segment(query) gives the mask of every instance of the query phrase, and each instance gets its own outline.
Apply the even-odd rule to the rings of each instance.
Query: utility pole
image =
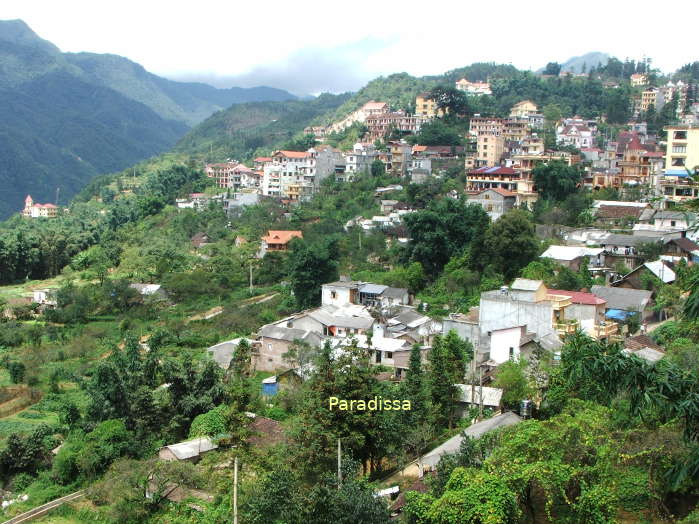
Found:
[[[250,294],[252,294],[253,290],[253,285],[252,266],[252,260],[250,260],[249,265],[249,286]]]
[[[482,372],[482,368],[479,367],[479,386],[480,384],[479,391],[479,419],[482,419],[483,415],[483,387]]]
[[[338,491],[341,487],[342,483],[341,458],[341,441],[338,437],[337,444],[337,467],[338,487]]]
[[[238,470],[238,458],[237,455],[234,459],[234,471],[233,494],[233,524],[238,524],[237,499]]]

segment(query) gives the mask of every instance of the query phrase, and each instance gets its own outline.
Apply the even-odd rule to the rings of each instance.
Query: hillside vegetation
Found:
[[[257,100],[287,100],[296,98],[285,91],[269,88],[243,88],[217,89],[203,84],[174,82],[149,73],[139,65],[119,56],[87,53],[65,54],[52,44],[40,38],[22,20],[0,21],[0,184],[0,219],[21,209],[24,197],[30,193],[37,202],[53,202],[59,187],[63,205],[94,175],[116,171],[171,148],[187,129],[216,111],[236,103]]]

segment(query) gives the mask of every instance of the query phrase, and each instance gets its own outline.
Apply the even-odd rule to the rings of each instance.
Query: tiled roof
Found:
[[[699,250],[699,245],[684,236],[683,238],[679,238],[673,239],[669,242],[676,245],[685,251],[690,252],[697,250]]]
[[[470,171],[469,174],[475,174],[498,175],[514,175],[518,173],[514,169],[505,167],[497,166],[492,166],[490,167],[483,167],[476,169]]]
[[[268,244],[284,244],[288,243],[291,239],[296,238],[303,238],[303,233],[300,231],[287,231],[269,230],[266,236],[262,237],[262,241],[266,242]]]
[[[628,217],[632,217],[638,219],[644,211],[644,208],[626,206],[602,205],[598,209],[596,216],[597,218],[610,219],[619,219]]]
[[[549,294],[566,296],[570,297],[572,303],[587,305],[601,305],[606,303],[605,300],[593,294],[593,293],[577,291],[557,290],[550,289]]]
[[[657,344],[647,335],[636,335],[628,338],[624,342],[624,347],[628,349],[635,350],[639,350],[645,348],[649,348],[657,350],[664,351],[662,347]]]
[[[306,152],[292,151],[285,150],[281,150],[276,152],[274,156],[280,155],[289,158],[306,158],[310,156],[310,153]]]

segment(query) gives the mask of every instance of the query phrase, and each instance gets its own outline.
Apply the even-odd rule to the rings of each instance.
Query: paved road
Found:
[[[81,490],[54,500],[16,516],[1,524],[18,524],[32,521],[43,516],[53,509],[57,508],[65,503],[75,500],[84,496],[85,494],[85,490]]]

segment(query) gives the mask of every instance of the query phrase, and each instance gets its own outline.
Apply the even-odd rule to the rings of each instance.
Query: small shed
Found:
[[[279,385],[277,381],[277,376],[272,376],[266,378],[262,380],[262,389],[263,395],[268,396],[273,396],[277,394],[279,389]]]

